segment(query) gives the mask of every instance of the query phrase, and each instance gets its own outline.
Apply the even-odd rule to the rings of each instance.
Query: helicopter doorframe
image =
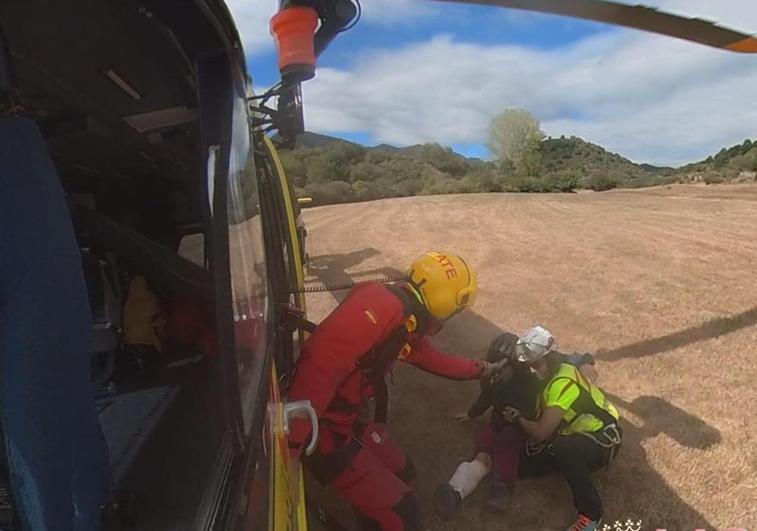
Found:
[[[306,522],[302,473],[291,475],[286,452],[277,451],[283,434],[276,435],[275,411],[283,405],[276,368],[279,364],[287,372],[291,371],[294,355],[292,331],[282,324],[283,309],[293,298],[296,305],[304,308],[304,296],[299,289],[303,281],[301,253],[295,218],[296,214],[289,183],[272,144],[246,121],[249,142],[247,154],[236,151],[239,132],[238,112],[250,113],[246,98],[247,78],[232,52],[205,57],[197,67],[203,161],[207,173],[203,186],[205,201],[203,212],[209,263],[216,290],[216,320],[220,354],[223,360],[224,398],[227,432],[226,456],[217,463],[219,485],[207,489],[198,519],[206,529],[232,529],[236,525],[247,525],[244,529],[284,525],[275,521],[274,514],[291,513],[298,522],[297,528],[304,531]],[[241,389],[238,370],[241,355],[236,318],[239,302],[232,291],[231,224],[235,222],[230,215],[232,187],[241,183],[232,181],[232,150],[237,158],[253,158],[242,179],[255,179],[260,211],[250,213],[253,219],[259,215],[265,254],[266,279],[265,283],[266,344],[254,385],[255,396],[246,395],[247,405],[241,403],[244,395]],[[266,490],[270,505],[264,508],[253,499],[261,487]],[[295,488],[300,494],[284,500],[281,494]]]
[[[242,451],[240,394],[236,379],[236,353],[234,344],[233,317],[231,299],[226,202],[230,151],[233,96],[231,71],[232,65],[226,53],[203,57],[197,64],[198,94],[203,166],[207,169],[206,178],[201,187],[204,200],[202,205],[206,254],[215,287],[215,318],[219,351],[222,362],[223,394],[222,398],[226,430],[214,467],[215,471],[204,495],[195,519],[195,529],[218,529],[221,522],[227,521],[226,528],[233,518],[235,507],[235,471],[240,469]]]

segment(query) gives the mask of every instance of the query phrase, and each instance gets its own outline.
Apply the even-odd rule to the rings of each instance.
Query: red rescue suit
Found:
[[[416,303],[411,313],[420,324],[430,316],[411,293],[401,299],[394,291],[399,287],[368,283],[353,288],[346,298],[316,329],[304,345],[288,395],[288,401],[310,400],[318,416],[321,433],[318,448],[311,461],[320,463],[321,481],[330,484],[351,503],[372,528],[384,531],[403,531],[417,528],[417,511],[411,491],[404,480],[410,480],[412,465],[402,451],[389,438],[383,425],[361,423],[360,414],[365,404],[375,393],[374,383],[359,364],[372,349],[387,342],[408,319],[407,299]],[[481,361],[449,356],[435,349],[424,334],[428,328],[421,324],[403,336],[408,344],[398,352],[396,358],[439,376],[460,380],[473,379],[481,376],[484,366]],[[308,439],[311,429],[309,422],[296,420],[292,424],[289,439],[293,452],[298,453]],[[393,359],[380,370],[389,370]]]

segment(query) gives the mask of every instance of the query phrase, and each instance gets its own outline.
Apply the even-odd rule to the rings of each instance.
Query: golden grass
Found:
[[[477,358],[499,328],[517,331],[541,322],[555,332],[563,350],[581,349],[597,352],[602,386],[615,397],[626,420],[626,442],[613,469],[598,474],[608,520],[642,519],[645,530],[666,527],[670,530],[717,529],[733,526],[757,530],[757,423],[754,419],[757,397],[757,186],[675,186],[647,190],[566,195],[496,194],[410,198],[305,210],[313,278],[332,282],[402,269],[414,256],[429,249],[449,249],[464,255],[478,271],[481,291],[475,310],[457,316],[435,341],[449,352]],[[471,451],[472,425],[459,425],[451,418],[474,398],[478,384],[448,382],[403,365],[396,368],[392,387],[390,431],[414,459],[421,474],[413,486],[424,509],[426,528],[444,531],[490,529],[563,529],[573,516],[568,490],[558,477],[525,482],[518,489],[511,512],[506,517],[494,517],[483,510],[484,488],[466,501],[462,518],[443,526],[430,515],[431,493]],[[310,298],[311,319],[321,319],[336,303],[328,293]]]

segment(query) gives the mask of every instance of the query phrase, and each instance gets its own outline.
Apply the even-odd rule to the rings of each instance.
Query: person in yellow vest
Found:
[[[516,345],[517,354],[545,384],[539,396],[537,419],[531,420],[512,407],[505,414],[509,421],[520,426],[530,438],[525,457],[521,462],[520,477],[539,475],[553,471],[561,473],[568,483],[578,515],[576,521],[566,531],[595,531],[601,529],[602,503],[591,476],[592,472],[607,466],[613,461],[622,442],[622,430],[617,409],[606,397],[601,389],[587,380],[575,366],[564,362],[554,354],[557,345],[554,336],[542,326],[535,326],[521,335]]]

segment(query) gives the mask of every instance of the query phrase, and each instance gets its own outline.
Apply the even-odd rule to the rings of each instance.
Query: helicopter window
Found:
[[[268,288],[259,197],[253,155],[251,148],[247,117],[246,100],[237,96],[234,104],[229,169],[228,202],[230,270],[234,305],[235,339],[237,348],[240,395],[245,431],[249,429],[263,375],[268,334]]]

